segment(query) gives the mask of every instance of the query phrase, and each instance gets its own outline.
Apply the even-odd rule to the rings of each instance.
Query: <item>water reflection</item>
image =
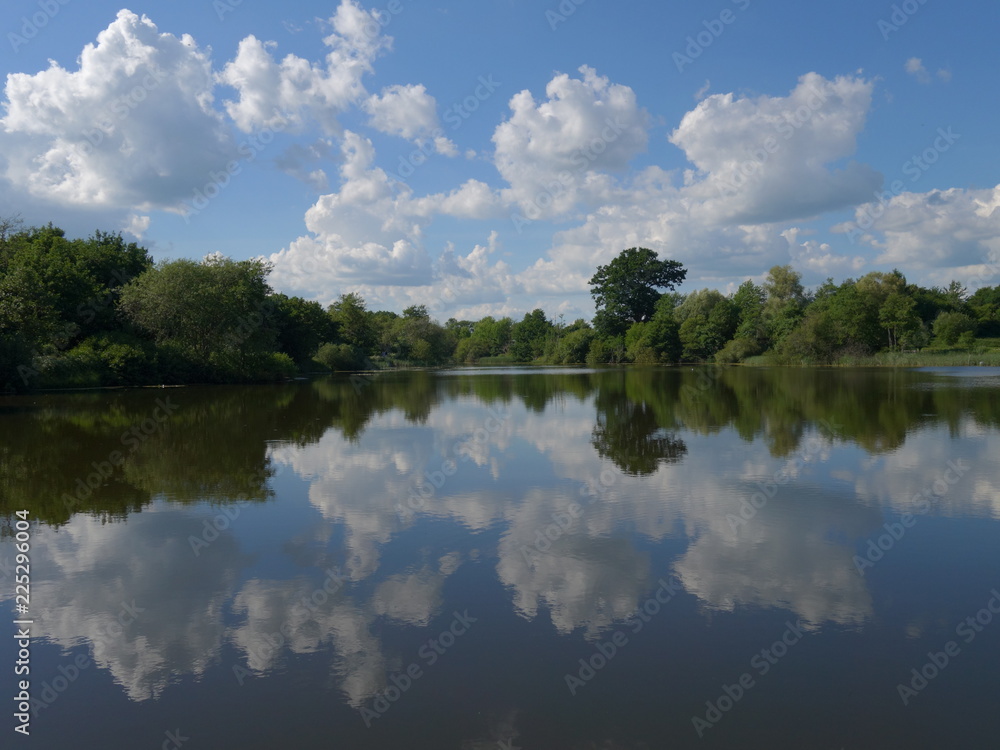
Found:
[[[176,389],[176,412],[132,448],[121,437],[147,419],[162,393],[134,392],[0,401],[0,507],[6,513],[25,507],[46,524],[35,531],[35,600],[46,603],[35,632],[66,650],[85,644],[133,702],[160,698],[173,682],[223,669],[227,691],[299,668],[301,657],[317,660],[344,704],[357,711],[378,697],[452,611],[478,607],[559,649],[566,642],[594,643],[629,621],[665,577],[676,576],[692,606],[664,616],[697,650],[697,629],[716,616],[799,618],[814,636],[829,628],[865,632],[884,612],[871,578],[860,575],[854,559],[863,544],[901,513],[962,520],[1000,518],[1000,411],[994,377],[971,378],[952,386],[947,374],[914,371],[650,370],[623,371],[402,373],[266,388]],[[464,736],[464,748],[487,747],[519,736],[523,705],[490,704],[485,726]],[[76,489],[116,451],[124,459],[83,496]],[[935,619],[925,612],[908,615],[908,627],[922,634]],[[488,646],[464,645],[467,659],[487,659]]]
[[[223,617],[242,569],[248,562],[236,539],[225,534],[195,557],[187,540],[193,526],[183,514],[168,511],[131,515],[127,524],[103,524],[96,519],[81,515],[60,531],[42,530],[33,538],[33,601],[39,603],[33,631],[66,649],[89,643],[95,663],[109,672],[132,700],[141,701],[159,697],[168,684],[183,675],[201,676],[217,659],[224,630]]]

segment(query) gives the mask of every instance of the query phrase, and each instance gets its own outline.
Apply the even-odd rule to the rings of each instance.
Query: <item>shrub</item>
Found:
[[[972,332],[975,327],[974,321],[968,316],[962,313],[946,311],[941,313],[934,322],[933,327],[934,335],[943,343],[950,346],[955,344],[963,333]]]
[[[716,363],[735,363],[742,362],[748,358],[757,355],[761,353],[761,349],[759,344],[756,340],[747,338],[737,338],[729,341],[715,356]]]
[[[367,363],[365,357],[356,349],[350,345],[326,343],[322,345],[317,353],[316,358],[324,366],[333,371],[356,371],[366,369]]]

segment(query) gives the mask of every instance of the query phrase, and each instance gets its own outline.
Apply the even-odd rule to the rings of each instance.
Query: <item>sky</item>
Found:
[[[116,230],[148,247],[157,262],[220,253],[236,259],[264,257],[274,265],[269,281],[275,290],[329,304],[348,291],[362,294],[371,309],[399,310],[421,303],[439,320],[523,314],[538,307],[567,321],[594,314],[587,280],[626,247],[647,247],[686,266],[685,292],[708,287],[732,293],[746,278],[761,282],[770,266],[792,264],[808,287],[897,267],[914,283],[944,286],[954,278],[974,288],[1000,283],[1000,146],[995,76],[1000,8],[993,0],[813,3],[754,0],[612,3],[600,0],[406,0],[275,3],[241,0],[112,3],[104,0],[11,0],[0,24],[0,216],[20,215],[29,226],[53,223],[75,237]]]

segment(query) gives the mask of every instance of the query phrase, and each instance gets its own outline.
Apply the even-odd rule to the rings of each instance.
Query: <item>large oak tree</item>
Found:
[[[589,282],[596,307],[595,327],[603,336],[623,335],[632,324],[649,321],[656,312],[656,304],[662,294],[661,290],[670,290],[683,281],[687,272],[679,262],[672,260],[660,260],[655,251],[645,248],[630,248],[622,251],[609,265],[599,267]]]

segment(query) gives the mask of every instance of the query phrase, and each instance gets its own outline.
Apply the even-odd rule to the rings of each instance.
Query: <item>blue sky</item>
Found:
[[[134,234],[160,259],[221,254],[271,259],[274,288],[328,304],[343,292],[358,291],[378,310],[425,303],[437,318],[521,314],[537,306],[568,319],[593,314],[586,280],[625,247],[645,245],[689,269],[684,290],[712,287],[728,291],[777,264],[791,263],[809,285],[897,267],[912,281],[942,286],[954,277],[974,286],[1000,283],[1000,141],[996,137],[997,4],[973,1],[795,3],[788,0],[651,3],[408,0],[279,4],[231,0],[120,5],[99,0],[11,2],[0,28],[0,63],[6,76],[0,124],[0,215],[20,213],[28,223],[54,222],[76,236],[101,228]]]

